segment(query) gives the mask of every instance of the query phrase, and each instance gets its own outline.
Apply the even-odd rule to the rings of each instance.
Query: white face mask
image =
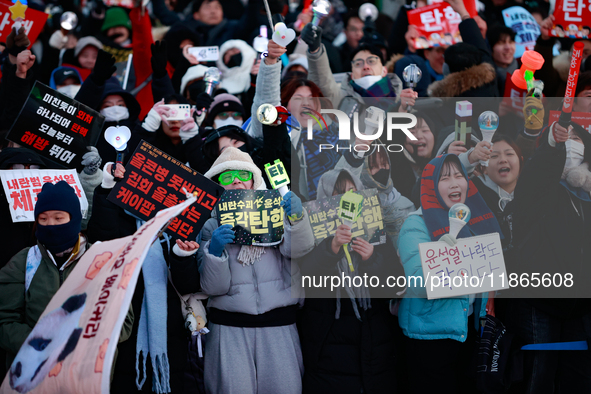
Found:
[[[584,159],[584,151],[585,147],[584,144],[575,141],[569,138],[565,143],[566,151],[566,157],[565,168],[572,168],[577,167],[581,165]]]
[[[378,76],[369,75],[358,79],[356,79],[353,81],[362,88],[367,90],[368,89],[374,84],[376,83],[384,77],[380,76],[382,75]]]
[[[110,122],[117,122],[121,120],[128,119],[129,117],[129,113],[128,108],[121,106],[113,106],[109,107],[106,107],[99,112],[105,117],[105,121]]]
[[[74,98],[82,86],[80,85],[70,84],[72,85],[67,85],[57,88],[57,91],[69,97],[70,98]]]
[[[214,122],[214,127],[217,129],[223,126],[228,125],[234,125],[240,127],[243,125],[243,121],[235,119],[230,116],[227,119],[223,120],[219,119],[215,119]]]

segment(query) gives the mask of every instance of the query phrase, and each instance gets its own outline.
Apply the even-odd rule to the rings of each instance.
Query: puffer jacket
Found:
[[[402,227],[398,241],[398,249],[401,261],[403,265],[408,285],[404,299],[401,301],[398,314],[400,327],[405,335],[410,338],[426,340],[449,339],[465,342],[468,334],[469,296],[463,296],[431,300],[427,299],[426,287],[415,286],[421,282],[409,277],[424,277],[419,250],[419,243],[431,242],[429,232],[422,216],[422,210],[420,209],[410,215]],[[475,313],[480,317],[486,316],[487,293],[483,293],[481,298],[476,298],[473,305]],[[477,331],[479,319],[474,319]]]
[[[7,351],[7,368],[11,365],[14,358],[39,319],[52,298],[73,270],[84,253],[91,245],[82,240],[79,252],[75,256],[58,268],[43,245],[38,241],[37,245],[42,256],[40,264],[27,291],[25,287],[27,256],[31,247],[25,248],[15,255],[0,272],[0,332],[0,346]],[[120,341],[128,339],[131,333],[132,320],[128,319],[133,315],[128,315],[122,330]]]
[[[278,308],[296,305],[303,296],[300,271],[296,264],[292,265],[292,259],[302,257],[314,248],[314,236],[304,209],[304,217],[293,225],[284,217],[284,239],[279,245],[266,248],[260,259],[251,265],[243,266],[237,259],[242,245],[227,244],[220,258],[209,253],[212,232],[219,226],[217,218],[213,217],[208,220],[202,230],[202,243],[198,253],[198,259],[202,290],[209,295],[208,307],[224,311],[253,315],[260,315]]]
[[[349,82],[352,78],[349,72],[347,78],[341,83],[336,82],[330,68],[328,57],[324,45],[321,45],[320,50],[315,53],[307,52],[309,68],[308,79],[318,85],[324,96],[331,99],[334,106],[338,107],[343,98],[348,97],[353,97],[359,100],[363,98],[355,91]],[[402,89],[402,83],[396,74],[387,74],[397,97],[399,97]]]

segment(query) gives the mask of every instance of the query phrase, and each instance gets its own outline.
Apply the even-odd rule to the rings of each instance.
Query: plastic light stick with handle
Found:
[[[527,90],[528,92],[532,89],[534,88],[534,79],[533,72],[530,70],[526,70],[524,74],[524,76],[527,86]]]
[[[404,68],[403,73],[403,78],[406,84],[406,87],[414,89],[422,77],[422,72],[419,67],[415,64],[410,64]],[[406,109],[407,113],[413,106],[407,105]]]
[[[385,111],[377,107],[371,106],[366,109],[366,115],[364,120],[365,126],[364,135],[373,135],[376,130],[380,130],[380,134],[383,130],[383,124],[386,117]],[[363,152],[356,152],[359,158],[363,158],[366,152],[362,151]]]
[[[265,164],[264,168],[273,190],[278,190],[282,197],[289,191],[288,186],[290,184],[290,180],[282,161],[277,158],[273,164],[269,163]]]
[[[457,236],[461,230],[469,221],[471,216],[471,212],[469,207],[463,203],[459,203],[452,206],[449,210],[448,215],[450,223],[450,228],[449,233],[452,237],[457,238]]]
[[[571,118],[572,108],[574,101],[575,91],[577,84],[584,46],[583,41],[578,41],[574,43],[569,72],[563,105],[561,114],[558,122],[561,127],[568,128]]]
[[[125,126],[112,126],[105,129],[104,137],[109,144],[114,147],[117,152],[117,155],[115,165],[111,165],[111,174],[114,176],[117,163],[123,165],[125,151],[127,147],[127,143],[131,137],[131,132],[129,128]],[[115,178],[116,180],[120,180],[120,178]]]
[[[328,16],[330,12],[331,8],[331,3],[327,0],[315,0],[312,6],[313,14],[313,18],[312,23],[314,26],[318,26],[324,17]]]
[[[479,116],[478,121],[479,127],[481,131],[483,137],[483,141],[491,143],[493,137],[495,133],[498,128],[499,122],[499,117],[495,112],[491,111],[485,111]],[[488,166],[488,160],[480,160],[480,164],[484,166]]]
[[[352,191],[348,191],[342,196],[339,204],[338,215],[345,225],[352,229],[353,222],[356,222],[360,215],[362,210],[364,197],[363,196]],[[351,272],[354,272],[354,268],[348,251],[349,243],[342,245],[347,258],[349,267]]]

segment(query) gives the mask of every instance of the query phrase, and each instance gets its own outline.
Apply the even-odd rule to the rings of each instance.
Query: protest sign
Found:
[[[229,224],[235,227],[235,235],[234,244],[245,245],[261,244],[272,245],[281,242],[284,230],[283,223],[284,211],[280,205],[282,198],[277,190],[226,190],[221,198],[218,207],[218,223],[222,225]]]
[[[355,192],[364,196],[362,210],[360,215],[352,225],[351,231],[353,237],[360,237],[366,240],[373,245],[382,244],[386,242],[386,236],[380,203],[377,194],[377,189],[368,189]],[[316,246],[326,238],[335,234],[336,230],[342,223],[338,213],[339,206],[343,195],[342,194],[323,199],[319,199],[303,203],[304,208],[307,210],[310,223],[313,230]]]
[[[472,17],[476,16],[478,14],[477,7],[477,1],[475,0],[463,0],[467,13]],[[429,5],[444,2],[444,0],[428,0],[427,3]]]
[[[503,10],[503,17],[506,26],[511,28],[516,34],[515,38],[516,48],[514,58],[520,58],[526,50],[533,50],[537,39],[541,33],[540,28],[534,17],[525,9],[519,6],[514,6]]]
[[[554,16],[553,27],[550,31],[550,35],[555,37],[584,38],[589,38],[591,34],[591,0],[556,0],[554,10],[552,15]]]
[[[78,175],[74,169],[68,170],[41,170],[27,169],[25,170],[0,170],[0,176],[5,194],[7,198],[13,223],[14,222],[31,222],[35,221],[34,214],[34,210],[37,200],[37,196],[41,191],[43,184],[48,183],[56,183],[62,180],[67,182],[75,191],[80,201],[82,215],[86,218],[88,207],[88,202],[79,179]]]
[[[576,123],[583,127],[591,134],[591,113],[585,112],[571,112],[571,121]],[[550,111],[550,114],[548,124],[550,125],[558,121],[561,113],[561,111]]]
[[[26,102],[7,136],[8,140],[33,150],[39,154],[67,168],[73,168],[81,166],[82,156],[88,151],[87,146],[95,146],[101,132],[104,117],[94,110],[36,81]]]
[[[452,9],[448,3],[442,2],[411,10],[407,12],[409,24],[415,26],[419,35],[415,40],[415,49],[421,49],[443,46],[448,46],[462,41],[458,26],[461,21],[460,15]]]
[[[43,29],[49,15],[43,12],[28,7],[24,12],[25,17],[21,23],[32,45],[36,40]],[[9,8],[15,5],[9,0],[0,0],[0,42],[6,42],[6,38],[10,33],[15,22],[12,18],[12,13]]]
[[[484,235],[458,239],[457,244],[452,247],[444,242],[431,242],[419,244],[420,253],[423,272],[424,283],[426,287],[428,299],[434,299],[482,293],[509,288],[500,238],[498,233]]]
[[[67,394],[81,393],[90,394],[109,394],[111,371],[120,333],[134,293],[140,271],[153,241],[161,230],[166,227],[173,217],[179,214],[197,199],[193,197],[178,205],[159,212],[155,217],[143,225],[134,235],[93,245],[82,257],[64,283],[53,297],[18,353],[0,389],[1,394],[23,393],[40,394]],[[135,310],[135,318],[139,320],[140,312]],[[44,341],[42,346],[36,346],[40,339]]]
[[[127,165],[124,179],[116,184],[107,199],[144,220],[148,220],[154,217],[158,211],[175,205],[185,199],[185,193],[183,189],[190,193],[198,193],[197,201],[180,214],[167,229],[167,233],[175,238],[194,240],[201,228],[207,220],[222,194],[224,189],[191,168],[150,144],[142,140],[131,157]]]

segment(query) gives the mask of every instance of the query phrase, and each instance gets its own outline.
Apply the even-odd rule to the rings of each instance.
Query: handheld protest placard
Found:
[[[265,164],[265,171],[267,175],[273,189],[277,189],[282,197],[289,191],[288,186],[290,182],[289,177],[281,160],[276,159],[274,164],[269,163]]]
[[[456,238],[459,233],[464,226],[469,222],[471,215],[470,209],[466,204],[459,203],[452,206],[449,210],[448,214],[450,223],[450,227],[449,234],[455,238]]]
[[[491,143],[494,135],[498,127],[499,123],[499,117],[495,112],[491,111],[485,111],[479,116],[478,121],[479,127],[481,131],[483,137],[483,141]],[[484,166],[488,166],[488,160],[480,160],[480,164]]]
[[[472,103],[468,101],[460,101],[456,103],[455,131],[455,141],[463,141],[466,147],[471,141],[471,133],[472,111]]]
[[[339,218],[343,219],[343,224],[347,225],[351,229],[353,222],[357,221],[361,213],[363,206],[363,196],[352,191],[347,191],[341,198],[339,206]],[[343,247],[349,266],[351,272],[354,272],[354,268],[348,250],[349,244],[345,244]]]

